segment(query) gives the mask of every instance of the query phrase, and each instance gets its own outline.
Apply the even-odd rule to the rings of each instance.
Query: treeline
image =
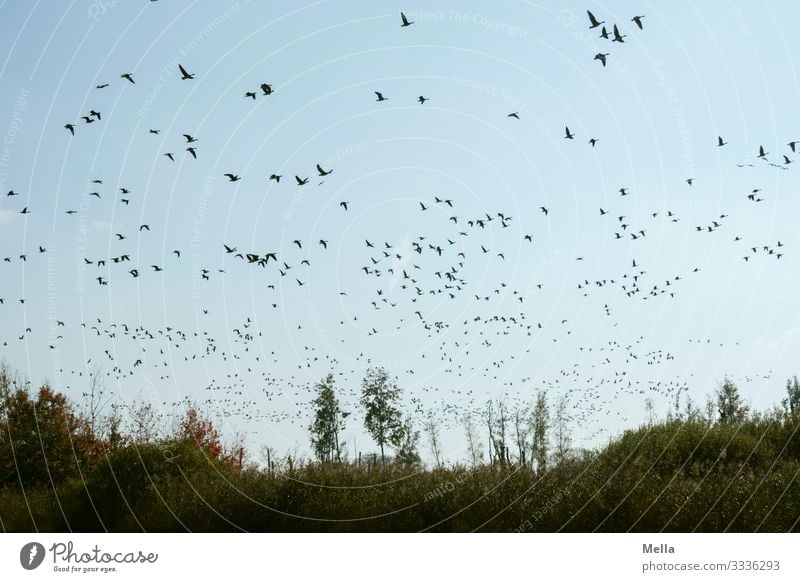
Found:
[[[383,369],[372,369],[362,383],[363,426],[375,442],[378,452],[372,459],[349,459],[342,437],[353,412],[342,410],[331,375],[318,382],[310,430],[315,462],[267,451],[264,465],[253,464],[240,440],[224,443],[214,424],[190,404],[169,429],[159,425],[155,409],[145,404],[104,413],[106,400],[95,375],[79,405],[45,385],[34,391],[6,370],[0,371],[0,530],[8,531],[794,531],[800,518],[800,382],[789,380],[784,401],[766,414],[748,410],[733,382],[726,380],[702,411],[690,403],[661,422],[653,419],[596,450],[574,450],[571,445],[566,401],[560,399],[551,409],[546,392],[539,392],[529,406],[498,399],[464,420],[468,462],[448,465],[442,457],[436,416],[423,414],[419,429],[401,407],[401,390]],[[419,459],[420,434],[425,432],[433,461],[426,470]],[[477,434],[489,434],[485,450]]]

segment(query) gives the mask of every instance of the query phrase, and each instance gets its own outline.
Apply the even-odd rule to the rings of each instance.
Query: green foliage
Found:
[[[380,447],[382,464],[385,464],[385,446],[389,444],[400,447],[403,436],[403,429],[402,414],[399,407],[400,390],[395,381],[389,377],[385,369],[381,368],[371,368],[367,372],[362,384],[361,403],[365,410],[364,426],[367,431]]]
[[[743,421],[747,416],[748,409],[743,403],[738,389],[734,383],[726,377],[724,382],[717,392],[717,404],[720,423],[735,423]]]
[[[628,430],[597,451],[570,450],[559,462],[548,464],[547,450],[538,447],[549,427],[546,395],[538,393],[531,417],[532,463],[479,463],[477,449],[470,454],[473,465],[421,469],[418,450],[419,434],[407,415],[388,424],[386,443],[395,447],[395,458],[386,464],[307,462],[287,456],[262,470],[242,462],[242,448],[226,451],[212,422],[190,407],[173,435],[159,436],[135,423],[127,433],[120,428],[120,420],[107,419],[106,440],[91,440],[84,419],[66,397],[43,386],[35,396],[0,373],[1,424],[0,459],[5,470],[0,488],[0,530],[21,532],[112,531],[262,531],[266,532],[483,531],[657,532],[793,531],[800,511],[800,418],[791,408],[766,414],[742,415],[742,400],[730,388],[723,396],[727,420],[714,423],[697,413]],[[367,383],[396,411],[399,391],[384,373],[375,371]],[[498,406],[489,418],[499,444],[503,408]],[[469,418],[466,434],[474,434]],[[566,429],[566,404],[561,415]]]
[[[339,437],[344,428],[345,415],[342,411],[334,390],[334,379],[333,374],[329,374],[326,378],[316,385],[317,396],[312,403],[314,415],[310,428],[312,449],[319,461],[328,463],[341,460],[341,446]]]

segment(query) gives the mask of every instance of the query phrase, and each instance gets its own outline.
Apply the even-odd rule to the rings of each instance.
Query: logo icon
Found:
[[[45,557],[45,549],[43,545],[37,542],[30,542],[23,546],[20,552],[20,562],[23,568],[27,570],[33,570],[40,566]]]

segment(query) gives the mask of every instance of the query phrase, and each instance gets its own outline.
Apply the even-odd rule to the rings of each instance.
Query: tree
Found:
[[[24,486],[58,484],[77,473],[79,466],[88,461],[88,451],[93,444],[88,440],[89,432],[85,422],[76,412],[66,396],[53,390],[47,385],[42,386],[34,399],[28,389],[19,387],[12,391],[7,377],[0,382],[3,386],[0,407],[0,481]]]
[[[560,464],[568,457],[571,449],[571,436],[569,428],[568,405],[568,400],[565,394],[558,401],[556,408],[555,429],[555,450],[556,462]]]
[[[441,438],[438,424],[434,418],[432,413],[429,412],[427,415],[423,424],[423,429],[427,435],[430,448],[433,455],[437,468],[441,468],[442,464],[441,460],[442,456],[441,449]]]
[[[742,400],[737,386],[731,380],[726,377],[722,385],[717,391],[717,399],[718,419],[721,424],[741,422],[746,419],[748,410]]]
[[[514,413],[514,423],[515,439],[518,452],[518,461],[521,466],[527,466],[528,461],[527,457],[528,447],[528,432],[529,428],[528,415],[524,404],[516,406]]]
[[[548,454],[549,452],[547,431],[549,423],[549,409],[547,403],[547,394],[543,391],[537,391],[535,404],[532,416],[531,423],[532,442],[531,449],[531,461],[536,464],[537,471],[542,472],[546,470]]]
[[[420,437],[419,431],[415,430],[412,422],[410,418],[406,417],[401,424],[397,434],[396,455],[396,461],[401,464],[411,466],[418,464],[421,460],[418,452],[418,445]]]
[[[782,400],[784,408],[789,414],[793,416],[800,413],[800,383],[796,375],[791,379],[787,379],[786,389],[787,397]]]
[[[180,423],[178,438],[189,440],[205,451],[209,457],[217,460],[222,458],[223,454],[223,449],[218,432],[210,419],[203,418],[192,403],[188,407],[184,416]]]
[[[385,464],[385,445],[400,446],[400,442],[403,437],[402,415],[398,407],[398,403],[401,392],[395,381],[390,379],[385,369],[379,367],[368,369],[362,383],[361,403],[365,410],[364,426],[373,439],[380,446],[382,464]]]
[[[490,457],[493,463],[496,461],[500,466],[506,466],[510,461],[510,455],[507,444],[507,428],[509,421],[508,412],[505,395],[498,399],[496,405],[490,399],[487,403],[487,406],[483,416],[488,428],[489,434]]]
[[[316,385],[316,397],[313,402],[314,412],[314,418],[310,426],[312,447],[317,458],[320,462],[329,463],[341,460],[341,449],[339,437],[344,428],[344,420],[347,416],[342,411],[334,390],[334,378],[331,373]]]
[[[464,416],[462,420],[467,440],[468,449],[473,468],[476,467],[479,461],[482,461],[483,457],[483,449],[482,445],[478,439],[477,432],[472,414],[468,412]]]

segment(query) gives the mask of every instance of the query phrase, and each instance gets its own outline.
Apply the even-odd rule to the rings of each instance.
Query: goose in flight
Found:
[[[223,175],[228,178],[230,182],[235,182],[241,180],[240,176],[229,173],[227,173]]]
[[[302,180],[299,176],[295,175],[295,177],[297,184],[301,186],[307,184],[309,180],[309,178],[302,178]]]
[[[326,171],[320,166],[320,164],[316,164],[316,168],[320,177],[325,176],[331,174],[334,170]]]
[[[420,95],[417,100],[422,106],[428,100],[430,99],[425,97],[421,95]]]
[[[261,83],[260,88],[264,96],[268,96],[272,94],[273,90],[271,85],[266,83]]]
[[[605,23],[605,21],[598,21],[591,11],[587,10],[587,14],[590,21],[590,29],[596,28],[597,27]]]
[[[604,68],[606,66],[607,58],[609,55],[609,53],[597,53],[594,58],[594,60],[600,60],[602,64]]]
[[[252,98],[254,101],[256,98],[256,93],[251,91],[249,91],[244,94],[245,99],[246,98]]]
[[[128,80],[130,83],[135,84],[135,82],[133,79],[132,75],[130,73],[126,73],[121,75],[121,78]]]
[[[518,119],[520,119],[518,112],[513,112],[509,114],[508,113],[507,117],[512,117]]]
[[[764,150],[763,146],[759,146],[759,152],[758,157],[761,158],[765,158],[765,156],[769,153]]]
[[[197,159],[196,150],[196,148],[192,147],[188,147],[187,146],[186,151],[190,153],[194,159]]]
[[[639,16],[635,16],[630,20],[636,23],[640,30],[644,28],[643,27],[641,20],[645,16],[643,15]]]
[[[186,139],[186,143],[192,143],[198,141],[198,140],[189,134],[182,134],[185,139]]]
[[[401,27],[407,27],[414,23],[414,21],[409,21],[403,12],[400,12],[400,14],[402,22]]]
[[[188,73],[184,67],[180,64],[178,64],[178,67],[181,74],[181,80],[187,80],[194,79],[196,75]]]
[[[64,126],[65,130],[66,128],[74,137],[75,132],[74,129],[75,129],[73,124],[69,124],[69,123]]]
[[[720,136],[718,136],[718,142],[717,146],[720,147],[727,145],[727,142],[724,142],[722,137]]]
[[[566,132],[565,139],[574,139],[574,134],[570,132],[570,131],[567,125],[565,128],[565,134]]]
[[[379,101],[377,102],[388,100],[388,98],[384,97],[382,93],[377,91],[374,91],[375,94],[377,98],[376,101]]]
[[[614,37],[611,42],[617,42],[624,43],[624,38],[628,35],[621,35],[616,24],[613,27],[613,31]]]

